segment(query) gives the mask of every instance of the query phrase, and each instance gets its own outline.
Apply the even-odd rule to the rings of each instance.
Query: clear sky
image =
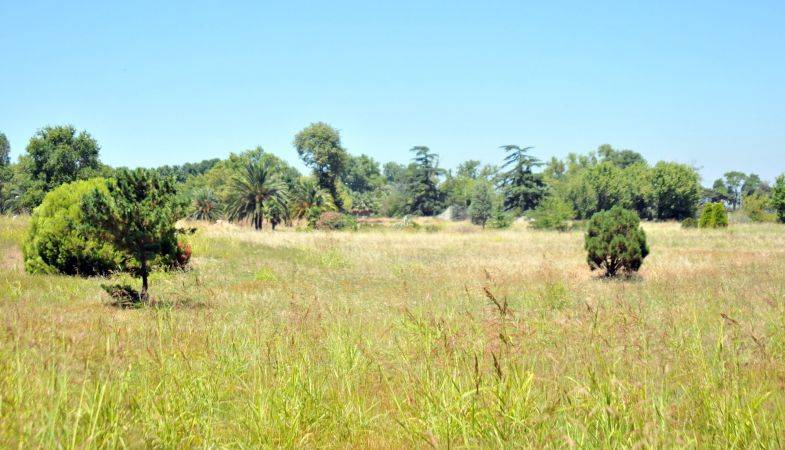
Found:
[[[292,136],[311,121],[326,121],[341,130],[344,144],[351,153],[366,153],[381,161],[409,159],[408,148],[424,144],[440,154],[443,166],[451,167],[468,158],[496,164],[502,156],[499,144],[535,145],[535,155],[542,158],[589,151],[604,143],[641,152],[649,161],[673,160],[701,166],[705,184],[729,169],[755,172],[770,180],[785,170],[785,2],[781,0],[751,1],[473,1],[336,1],[314,2],[148,1],[108,2],[0,0],[0,129],[9,137],[14,158],[23,151],[28,139],[41,125],[69,123],[89,131],[102,145],[101,159],[110,165],[155,166],[220,157],[258,145],[295,163]]]

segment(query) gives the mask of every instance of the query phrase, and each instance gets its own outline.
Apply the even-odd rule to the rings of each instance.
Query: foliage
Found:
[[[194,192],[193,197],[191,218],[198,220],[215,220],[219,215],[220,209],[218,199],[214,192],[209,188],[200,188]]]
[[[535,208],[547,191],[543,176],[533,172],[533,168],[542,165],[538,159],[527,154],[534,147],[520,147],[516,145],[501,146],[507,153],[502,167],[504,171],[500,175],[499,187],[502,193],[504,210],[522,212]]]
[[[492,212],[491,217],[487,224],[487,228],[498,229],[505,229],[510,227],[513,223],[515,219],[514,215],[508,212],[503,210],[503,208],[495,208]]]
[[[785,173],[777,177],[771,193],[771,204],[777,215],[778,221],[785,223]]]
[[[603,144],[596,150],[602,162],[608,162],[622,169],[626,168],[633,165],[641,165],[646,166],[647,162],[640,153],[635,152],[631,150],[617,150],[608,144]]]
[[[289,203],[289,210],[290,216],[294,219],[302,219],[314,216],[313,211],[318,210],[318,214],[314,214],[317,219],[323,210],[334,210],[330,194],[319,186],[315,179],[308,177],[302,177],[296,184],[290,196]]]
[[[10,145],[6,136],[4,133],[0,132],[0,167],[8,166],[10,163]]]
[[[678,163],[658,162],[653,169],[652,178],[652,187],[654,206],[656,213],[656,218],[660,220],[681,220],[685,218],[694,216],[702,190],[700,184],[698,173],[692,167]]]
[[[681,223],[682,228],[688,229],[691,228],[696,228],[699,226],[699,222],[696,218],[692,217],[687,217],[689,218],[684,219]]]
[[[765,222],[774,220],[776,218],[770,213],[766,211],[769,206],[769,198],[765,195],[761,193],[753,191],[753,193],[745,196],[742,205],[742,211],[752,222]]]
[[[250,220],[256,230],[261,230],[265,214],[265,206],[269,203],[276,203],[283,208],[287,198],[286,186],[272,173],[267,165],[262,162],[250,162],[245,166],[245,171],[234,176],[231,182],[231,191],[228,206],[229,217],[234,220]]]
[[[86,198],[83,205],[85,217],[95,233],[114,245],[129,260],[135,263],[133,271],[142,278],[142,287],[139,297],[144,301],[148,301],[148,277],[156,259],[166,259],[178,255],[178,243],[177,236],[179,232],[175,227],[176,221],[182,217],[185,205],[178,200],[175,187],[172,179],[159,177],[154,171],[142,169],[131,170],[123,169],[116,172],[116,180],[108,182],[106,194],[95,188]],[[176,261],[169,261],[173,266]]]
[[[644,231],[640,227],[640,219],[634,211],[627,210],[618,206],[615,206],[608,211],[598,212],[590,219],[585,237],[585,248],[588,253],[587,260],[591,270],[604,270],[606,276],[614,276],[621,272],[628,273],[637,272],[649,252]]]
[[[25,155],[21,157],[19,165],[22,172],[18,184],[23,186],[25,193],[22,206],[26,209],[30,210],[39,204],[45,193],[64,183],[90,178],[99,175],[100,167],[98,156],[100,148],[95,140],[85,131],[77,133],[73,126],[68,126],[45,127],[37,131],[28,143]]]
[[[442,211],[444,195],[438,186],[439,177],[445,172],[438,166],[438,155],[431,152],[427,146],[415,146],[410,151],[414,153],[412,172],[407,185],[407,213],[425,216],[432,216]]]
[[[357,221],[353,216],[334,211],[328,211],[321,214],[315,224],[314,228],[318,230],[352,230],[357,228]]]
[[[561,231],[567,231],[570,226],[570,221],[575,218],[575,213],[569,202],[556,195],[550,195],[543,200],[534,210],[529,213],[529,217],[533,219],[532,227],[536,229],[555,229]]]
[[[42,203],[33,213],[30,223],[30,227],[23,249],[25,268],[29,273],[60,273],[86,276],[104,274],[120,269],[122,262],[122,254],[110,243],[91,232],[84,218],[82,205],[83,199],[96,190],[102,195],[107,195],[106,180],[99,178],[64,184],[46,194]]]
[[[341,179],[346,187],[353,192],[364,193],[372,191],[381,186],[384,182],[380,169],[379,163],[372,158],[363,154],[364,155],[354,156],[348,155],[346,159],[346,163]]]
[[[344,207],[343,200],[339,194],[339,180],[343,176],[347,162],[348,155],[342,146],[339,131],[324,122],[317,122],[306,127],[295,136],[294,145],[300,157],[306,165],[312,169],[320,186],[330,193],[334,204],[340,212]]]
[[[484,228],[486,224],[491,217],[493,208],[493,195],[492,186],[487,182],[480,182],[475,184],[471,199],[471,203],[468,209],[468,214],[472,223],[477,225],[481,225]]]
[[[720,228],[728,226],[728,217],[724,205],[721,203],[709,203],[704,206],[699,219],[699,228]]]

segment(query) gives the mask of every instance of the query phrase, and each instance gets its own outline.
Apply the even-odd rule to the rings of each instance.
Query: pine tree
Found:
[[[538,159],[527,154],[533,147],[522,148],[516,145],[501,146],[508,153],[502,168],[508,170],[501,174],[499,186],[502,192],[504,209],[508,211],[513,210],[526,211],[536,207],[547,191],[547,187],[541,174],[534,173],[533,169],[543,164]]]
[[[407,187],[408,199],[407,209],[410,214],[429,216],[439,213],[442,207],[444,196],[438,187],[439,177],[444,174],[444,171],[438,167],[438,155],[430,152],[429,148],[425,146],[415,146],[410,151],[414,153],[413,164],[413,173],[410,179]]]

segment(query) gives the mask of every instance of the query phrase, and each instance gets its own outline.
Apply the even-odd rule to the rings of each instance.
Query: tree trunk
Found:
[[[143,302],[147,302],[149,298],[148,293],[148,271],[147,262],[146,258],[141,258],[141,267],[142,285],[142,289],[140,293],[140,300]]]

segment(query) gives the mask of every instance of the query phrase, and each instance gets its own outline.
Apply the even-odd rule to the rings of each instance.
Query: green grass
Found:
[[[720,231],[683,230],[676,224],[645,224],[652,252],[636,281],[598,280],[585,263],[581,232],[559,233],[520,229],[480,232],[476,227],[446,225],[436,233],[385,230],[354,233],[251,232],[228,226],[203,225],[193,238],[194,268],[187,272],[154,274],[150,289],[159,306],[127,310],[113,308],[100,286],[108,280],[24,274],[20,250],[27,219],[0,217],[0,447],[377,447],[664,447],[783,448],[785,436],[785,226],[740,224]],[[117,280],[139,284],[125,275]]]

